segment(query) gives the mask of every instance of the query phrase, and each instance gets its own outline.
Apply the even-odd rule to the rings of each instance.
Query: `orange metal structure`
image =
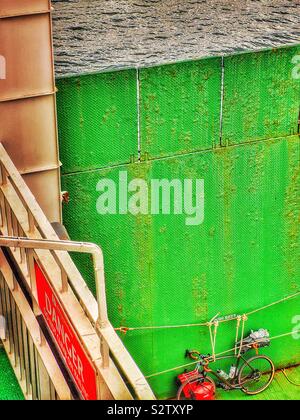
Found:
[[[55,91],[55,83],[53,59],[51,15],[51,2],[47,0],[0,0],[0,55],[5,66],[5,78],[0,79],[0,139],[48,218],[52,222],[61,220],[60,179],[60,164],[58,154]]]

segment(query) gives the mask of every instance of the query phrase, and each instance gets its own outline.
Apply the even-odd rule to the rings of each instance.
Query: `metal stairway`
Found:
[[[9,157],[2,144],[0,144],[0,165],[1,171],[0,204],[1,215],[0,232],[0,313],[6,320],[6,336],[4,346],[26,398],[31,399],[155,399],[154,395],[145,378],[124,346],[108,319],[105,292],[104,267],[101,249],[95,245],[60,240],[38,204],[35,198]],[[90,253],[93,257],[97,287],[97,301],[89,290],[67,251]]]

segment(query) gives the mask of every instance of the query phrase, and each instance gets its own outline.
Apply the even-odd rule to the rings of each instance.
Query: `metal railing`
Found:
[[[41,330],[37,320],[14,275],[2,251],[0,249],[0,262],[1,266],[0,281],[0,313],[5,323],[4,328],[3,344],[26,399],[35,400],[70,400],[72,396],[67,382],[63,375]]]
[[[95,369],[97,380],[97,399],[155,399],[154,395],[144,376],[134,361],[109,321],[107,314],[103,257],[101,249],[93,244],[59,240],[55,232],[5,150],[0,143],[0,166],[1,174],[0,197],[0,208],[1,216],[0,231],[2,235],[0,239],[0,246],[8,248],[13,259],[24,279],[29,294],[33,301],[33,310],[36,316],[41,314],[36,283],[36,275],[35,264],[38,264],[67,316],[88,358]],[[95,276],[97,288],[97,300],[95,299],[67,251],[89,253],[93,256]]]

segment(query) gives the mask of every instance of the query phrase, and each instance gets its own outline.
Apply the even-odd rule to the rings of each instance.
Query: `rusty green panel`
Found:
[[[296,136],[287,139],[278,139],[180,156],[104,170],[63,176],[63,188],[70,191],[71,202],[64,209],[64,221],[73,239],[93,241],[101,245],[104,251],[110,318],[116,327],[123,325],[130,327],[187,324],[206,321],[219,312],[223,315],[244,313],[265,305],[299,290],[300,266],[300,230],[299,226],[300,208],[300,139]],[[205,179],[205,221],[200,226],[186,226],[186,215],[98,215],[96,211],[97,192],[96,185],[99,180],[107,177],[117,181],[120,170],[128,170],[128,178],[157,179]],[[129,332],[122,339],[146,375],[172,368],[185,363],[183,355],[186,348],[196,348],[204,352],[211,352],[207,327],[135,331]],[[246,325],[247,334],[251,328],[269,328],[273,336],[290,331],[294,327],[293,318],[299,311],[299,298],[251,316]],[[300,362],[300,342],[288,337],[274,342],[267,352],[279,366]],[[159,397],[171,397],[175,391],[174,378],[179,371],[152,378],[150,382]],[[236,323],[220,326],[217,342],[217,351],[223,351],[233,346]],[[86,271],[90,263],[86,260],[80,262]],[[87,280],[92,287],[92,282],[87,273]]]
[[[140,110],[141,126],[141,151],[143,157],[146,153],[150,159],[208,149],[219,143],[220,137],[221,74],[221,58],[212,58],[202,60],[143,69],[140,72],[140,96],[141,106]]]
[[[200,321],[207,318],[208,310],[205,300],[209,290],[203,287],[205,280],[202,275],[200,254],[194,260],[194,266],[190,265],[192,252],[199,247],[199,229],[185,228],[185,217],[162,216],[98,215],[96,211],[97,192],[96,183],[104,177],[118,181],[119,170],[127,170],[129,180],[136,177],[148,180],[155,174],[151,163],[142,163],[106,170],[63,176],[63,188],[70,192],[70,204],[64,208],[64,222],[73,239],[93,241],[101,245],[104,251],[109,314],[114,326],[129,326],[133,327],[184,323]],[[126,345],[145,374],[150,374],[181,362],[185,346],[196,346],[205,339],[208,346],[207,331],[196,328],[189,332],[188,337],[186,331],[180,330],[172,331],[138,331],[123,337]],[[173,394],[174,386],[173,377],[162,378],[158,386],[154,384],[155,390],[160,396]],[[213,178],[212,155],[207,155],[196,173],[202,174],[202,170],[209,171],[211,183],[216,183]],[[89,258],[84,258],[80,261],[91,289],[95,286],[87,273],[91,270]],[[173,165],[161,163],[165,176],[172,176],[172,169],[178,169],[179,163],[176,159]],[[190,241],[192,250],[180,242],[185,239]],[[217,238],[211,236],[209,241],[218,247]],[[177,230],[178,240],[174,239],[174,229]],[[213,291],[213,296],[218,299],[219,294]],[[183,163],[183,170],[191,171]],[[171,260],[165,260],[168,254]],[[186,164],[194,163],[193,159]],[[183,256],[178,260],[178,254]]]
[[[237,144],[252,141],[293,135],[298,133],[300,102],[300,81],[296,58],[300,56],[300,46],[265,51],[224,57],[224,90],[222,144],[226,145]]]
[[[135,177],[147,178],[145,174],[148,168],[143,165],[129,165],[116,168],[62,176],[63,188],[70,192],[70,203],[64,207],[64,222],[72,239],[92,241],[101,245],[105,254],[105,272],[107,288],[108,305],[110,318],[114,325],[118,327],[129,324],[134,326],[145,325],[152,325],[152,292],[149,265],[147,259],[152,245],[151,232],[148,228],[149,224],[149,218],[140,218],[130,215],[99,215],[96,210],[96,203],[99,195],[96,191],[96,186],[100,179],[107,178],[118,181],[119,171],[128,171],[129,180]],[[142,333],[137,337],[128,337],[129,341],[128,347],[133,350],[142,368],[146,370],[148,365],[151,371],[155,356],[152,350],[152,334],[146,334]],[[73,255],[74,260],[79,264],[87,282],[90,288],[95,291],[94,281],[92,275],[92,265],[89,257]],[[145,351],[145,358],[141,355]]]
[[[127,70],[125,71],[85,75],[67,78],[57,79],[58,90],[57,99],[60,146],[60,153],[63,173],[68,173],[94,169],[130,162],[132,157],[138,153],[136,81],[136,70]]]

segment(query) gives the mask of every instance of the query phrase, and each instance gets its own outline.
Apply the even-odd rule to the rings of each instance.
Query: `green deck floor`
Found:
[[[286,400],[300,400],[300,387],[298,387],[289,383],[281,371],[276,373],[275,378],[273,382],[269,388],[263,393],[256,396],[248,396],[239,391],[233,391],[227,392],[219,390],[217,392],[217,399],[220,400]],[[300,384],[300,366],[296,368],[290,369],[286,371],[290,379],[295,383]]]
[[[0,400],[22,400],[24,399],[23,395],[13,371],[4,350],[0,347]]]

